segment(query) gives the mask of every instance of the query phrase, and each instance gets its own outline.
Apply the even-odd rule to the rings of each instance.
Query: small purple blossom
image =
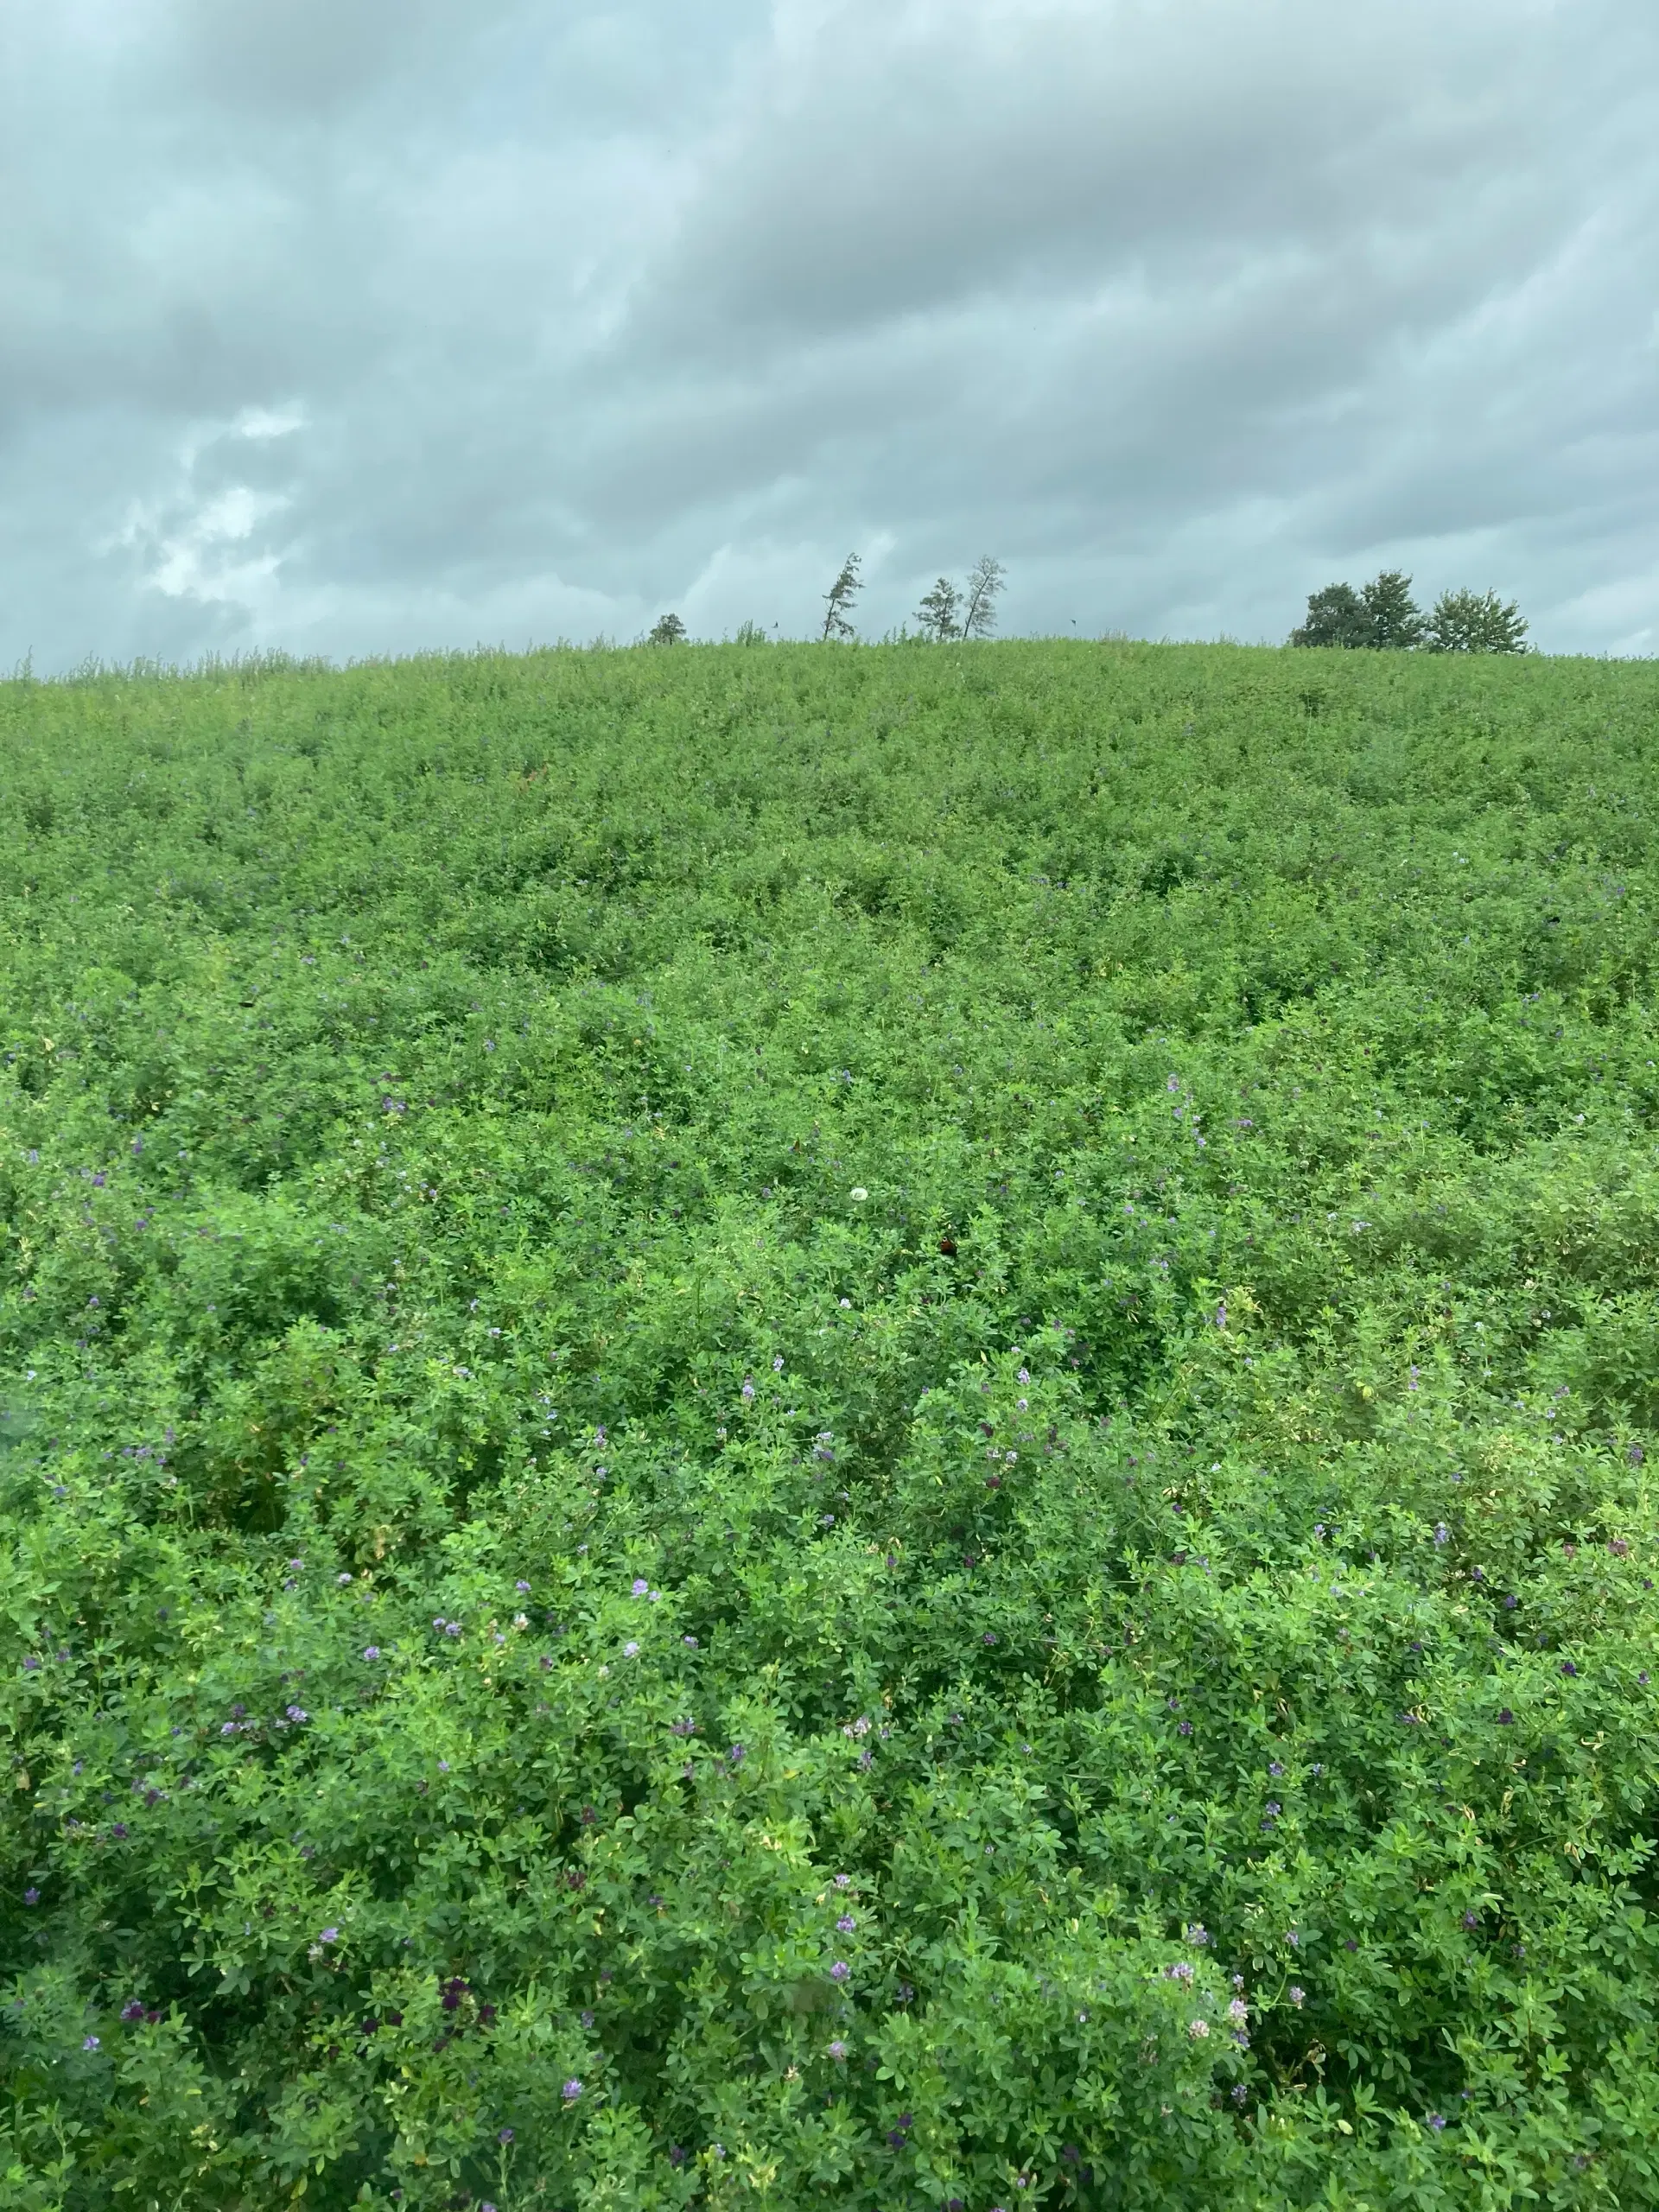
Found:
[[[850,1979],[851,1968],[845,1961],[836,1961],[830,1968],[830,1978],[838,1983],[844,1983]]]
[[[515,1583],[515,1591],[521,1594],[526,1594],[531,1591],[531,1586],[528,1580],[519,1579]]]
[[[632,1581],[631,1594],[636,1597],[641,1597],[647,1594],[649,1588],[648,1580],[643,1578],[637,1578]]]
[[[340,1938],[340,1931],[337,1927],[330,1926],[321,1932],[318,1941],[325,1944],[337,1943]]]
[[[40,1894],[38,1888],[31,1886],[24,1890],[22,1895],[25,1906],[32,1907],[39,1903]]]
[[[855,1916],[849,1914],[843,1914],[837,1920],[836,1924],[838,1931],[843,1934],[850,1934],[855,1932],[856,1924]]]
[[[1440,1522],[1436,1525],[1433,1534],[1433,1540],[1437,1546],[1444,1546],[1449,1540],[1449,1530],[1446,1523]]]
[[[839,2038],[832,2039],[828,2047],[829,2056],[836,2062],[844,2062],[847,2056],[848,2047],[845,2042]]]
[[[583,2086],[579,2078],[570,2077],[564,2082],[562,2089],[562,2096],[566,2104],[573,2104],[580,2099],[583,2093]]]
[[[143,2021],[146,2011],[143,2000],[135,1999],[128,2002],[121,2010],[119,2016],[123,2022],[132,2023]]]
[[[374,1645],[371,1645],[364,1649],[363,1656],[365,1661],[374,1661],[378,1659],[381,1656],[380,1647]]]
[[[1269,1763],[1268,1770],[1269,1775],[1274,1777],[1281,1777],[1285,1771],[1284,1764],[1281,1762],[1276,1760]]]
[[[1427,2126],[1436,2133],[1443,2131],[1446,2124],[1443,2115],[1437,2112],[1427,2114]]]
[[[95,2034],[89,2034],[84,2038],[82,2047],[84,2051],[95,2052],[102,2047],[100,2038]]]
[[[640,1647],[637,1641],[631,1640],[624,1643],[623,1649],[624,1656],[630,1658],[638,1656]]]
[[[510,2126],[503,2126],[498,2133],[498,2141],[504,2145],[512,2143],[514,2138],[514,2130]]]
[[[1292,1984],[1287,1993],[1292,2005],[1300,2009],[1305,2002],[1306,1992],[1300,1985]]]

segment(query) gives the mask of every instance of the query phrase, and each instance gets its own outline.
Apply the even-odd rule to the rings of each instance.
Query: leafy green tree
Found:
[[[684,642],[687,638],[686,626],[677,613],[670,612],[661,616],[650,632],[647,643],[656,645],[668,645]]]
[[[945,577],[940,576],[929,592],[922,597],[915,618],[925,633],[938,642],[947,642],[957,635],[957,619],[961,606],[961,595],[956,587]]]
[[[1425,632],[1424,616],[1411,597],[1411,578],[1399,571],[1384,571],[1362,588],[1361,601],[1364,622],[1369,632],[1364,642],[1375,650],[1407,650],[1421,645]]]
[[[988,637],[996,625],[995,599],[1003,588],[1004,570],[1001,563],[988,556],[982,556],[969,573],[963,603],[958,634],[964,639]]]
[[[1309,595],[1305,623],[1292,632],[1289,641],[1293,646],[1353,648],[1364,645],[1365,613],[1359,594],[1347,582],[1334,582]]]
[[[1384,571],[1357,592],[1346,582],[1334,582],[1309,596],[1306,622],[1292,633],[1289,642],[1294,646],[1389,650],[1409,649],[1421,643],[1424,633],[1423,617],[1410,595],[1411,578],[1399,571]]]
[[[1525,653],[1528,624],[1515,602],[1502,602],[1494,590],[1481,594],[1467,589],[1443,591],[1428,617],[1426,641],[1429,650],[1442,652]]]
[[[826,597],[826,612],[820,641],[827,641],[832,638],[851,639],[855,634],[847,613],[861,587],[859,555],[852,552],[847,558]]]

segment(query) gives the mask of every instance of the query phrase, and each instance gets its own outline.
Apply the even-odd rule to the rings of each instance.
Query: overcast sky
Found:
[[[865,556],[864,632],[900,622],[933,577],[992,553],[1008,569],[1004,631],[1281,639],[1318,584],[1404,567],[1423,597],[1465,583],[1515,596],[1551,650],[1659,651],[1659,10],[1650,0],[0,0],[0,667],[281,647],[337,656],[638,632],[671,607],[703,636],[752,621],[803,634],[844,554]]]

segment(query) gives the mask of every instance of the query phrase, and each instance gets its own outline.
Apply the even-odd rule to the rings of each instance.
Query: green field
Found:
[[[0,685],[0,1172],[5,1785],[0,1888],[0,2200],[22,2212],[343,2207],[1164,2208],[1646,2206],[1659,2203],[1659,1735],[1652,1473],[1659,1427],[1659,670],[1650,664],[1191,647],[1011,645],[592,651]]]

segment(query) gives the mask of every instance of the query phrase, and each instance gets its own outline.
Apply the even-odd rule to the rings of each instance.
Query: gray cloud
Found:
[[[1007,627],[1282,636],[1313,585],[1399,563],[1427,591],[1464,581],[1516,594],[1549,646],[1650,652],[1659,642],[1659,321],[1650,244],[1659,208],[1659,26],[1639,0],[623,0],[549,10],[505,0],[0,0],[0,664],[279,645],[346,654],[501,638],[633,633],[671,603],[705,632],[753,619],[799,632],[848,546],[867,550],[866,628],[897,623],[935,572],[995,550],[1010,566]]]

